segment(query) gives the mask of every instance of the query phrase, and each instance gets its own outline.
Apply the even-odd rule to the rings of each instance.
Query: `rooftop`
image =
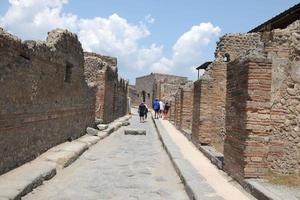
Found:
[[[205,69],[213,62],[209,61],[207,62],[206,62],[196,68],[197,70],[202,69],[206,70]]]
[[[253,29],[249,31],[249,33],[258,32],[270,31],[278,28],[283,29],[285,28],[292,23],[297,20],[300,20],[300,3],[299,3],[285,11],[267,21]]]

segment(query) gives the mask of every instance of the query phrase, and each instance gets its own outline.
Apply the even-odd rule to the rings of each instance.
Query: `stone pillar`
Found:
[[[272,67],[271,62],[264,58],[247,58],[246,61],[230,63],[227,69],[227,87],[226,110],[226,135],[224,153],[225,165],[224,167],[225,171],[238,180],[242,180],[243,178],[258,177],[263,177],[268,171],[267,161],[268,147],[268,143],[270,132],[270,108],[272,73]]]
[[[182,110],[181,125],[181,129],[187,130],[191,130],[192,128],[192,121],[193,103],[193,85],[187,85],[186,87],[181,90],[182,95]]]

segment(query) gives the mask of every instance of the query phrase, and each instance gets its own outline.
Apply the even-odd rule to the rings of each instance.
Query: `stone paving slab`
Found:
[[[146,123],[140,123],[137,116],[130,119],[130,126],[125,128],[141,128],[147,130],[147,136],[142,136],[138,135],[133,137],[124,136],[124,126],[112,134],[100,143],[93,146],[81,156],[78,160],[68,167],[59,172],[57,176],[45,183],[23,198],[25,200],[66,200],[70,199],[75,200],[134,200],[138,199],[153,200],[187,200],[189,199],[180,180],[175,171],[166,153],[162,147],[153,123],[150,118]]]
[[[125,129],[124,132],[125,135],[146,135],[146,130],[144,129],[132,128],[130,129]]]

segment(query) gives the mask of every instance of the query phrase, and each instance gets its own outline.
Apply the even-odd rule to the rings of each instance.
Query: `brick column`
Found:
[[[264,59],[257,60],[253,59],[248,59],[250,60],[240,63],[230,63],[227,68],[227,87],[226,110],[226,134],[224,154],[225,165],[224,167],[225,171],[238,180],[251,177],[263,177],[268,170],[267,163],[268,145],[270,126],[270,106],[271,92],[272,66],[268,60]]]

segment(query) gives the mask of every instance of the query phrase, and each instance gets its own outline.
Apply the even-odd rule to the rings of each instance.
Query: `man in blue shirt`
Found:
[[[155,112],[155,119],[158,119],[159,115],[160,105],[159,100],[156,98],[153,103],[153,108]]]

